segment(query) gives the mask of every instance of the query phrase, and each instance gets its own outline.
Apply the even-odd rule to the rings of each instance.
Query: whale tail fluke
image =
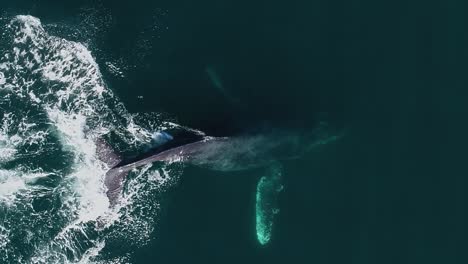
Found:
[[[113,206],[117,203],[120,197],[123,183],[124,179],[127,177],[128,171],[125,171],[114,168],[123,161],[123,159],[120,154],[115,151],[103,137],[99,137],[96,141],[96,152],[98,159],[106,164],[110,170],[106,173],[104,182],[107,189],[106,193],[109,199],[110,205]]]

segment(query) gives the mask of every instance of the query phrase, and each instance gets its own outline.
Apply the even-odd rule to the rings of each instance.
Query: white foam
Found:
[[[25,188],[26,186],[24,179],[23,179],[18,175],[17,175],[15,171],[1,170],[0,171],[0,200],[4,200],[6,201],[10,200],[9,198],[20,190]]]
[[[122,203],[114,209],[110,209],[103,182],[105,173],[105,165],[97,159],[94,139],[107,131],[113,131],[130,145],[147,142],[155,128],[148,129],[136,123],[134,119],[114,97],[103,81],[100,70],[91,53],[83,44],[48,35],[41,24],[40,20],[31,16],[17,16],[11,20],[6,30],[11,34],[13,40],[11,50],[0,59],[0,87],[9,96],[14,97],[22,103],[40,109],[40,113],[23,112],[20,108],[0,116],[0,165],[4,162],[13,161],[22,155],[39,158],[43,150],[58,145],[50,139],[58,137],[61,150],[73,156],[69,169],[58,186],[40,195],[47,195],[52,192],[59,193],[62,203],[58,214],[64,222],[52,221],[60,228],[56,235],[38,240],[36,234],[49,232],[47,227],[24,227],[30,235],[34,248],[33,256],[22,262],[43,263],[87,263],[93,261],[105,246],[106,236],[96,237],[92,235],[118,223],[118,227],[112,235],[125,239],[131,237],[135,244],[147,242],[154,228],[155,214],[158,204],[153,204],[143,210],[141,203],[137,209],[134,201],[171,182],[165,171],[159,173],[149,166],[135,172],[139,176],[128,181],[128,192]],[[53,172],[33,171],[27,166],[6,171],[0,171],[0,204],[28,203],[21,207],[33,209],[32,202],[37,190],[44,187],[35,184],[38,179],[48,176]],[[8,243],[4,243],[4,236],[0,229],[0,251],[8,252]],[[75,241],[80,237],[86,241],[86,248]],[[24,150],[31,146],[40,146],[33,152]],[[132,215],[133,210],[145,211],[144,214]],[[37,217],[48,218],[47,214],[42,215],[38,212]],[[3,102],[7,107],[9,102],[0,100],[0,107]],[[6,223],[13,223],[6,217]],[[0,256],[0,261],[6,256]]]
[[[89,249],[84,253],[82,258],[76,263],[79,264],[88,264],[93,263],[92,259],[99,255],[99,254],[104,247],[105,246],[105,242],[101,242],[96,244],[96,246]]]
[[[123,78],[125,77],[123,70],[119,69],[121,68],[116,65],[116,62],[106,62],[105,64],[107,67],[109,72],[113,74],[113,75],[118,77]]]
[[[4,147],[0,146],[0,163],[6,162],[12,160],[17,152],[17,150],[13,148],[9,147]]]
[[[10,243],[9,236],[9,230],[4,227],[5,226],[0,225],[0,248],[5,248],[8,243]]]
[[[6,82],[5,78],[4,73],[0,72],[0,85],[4,85]]]
[[[0,169],[0,203],[7,205],[11,205],[14,201],[16,194],[24,190],[28,189],[28,184],[33,184],[39,179],[50,175],[50,173],[36,172],[29,172],[27,173],[16,170],[8,170]]]
[[[17,142],[17,136],[14,135],[12,136],[9,135],[10,126],[12,122],[11,116],[13,115],[9,114],[4,114],[2,120],[3,118],[3,122],[1,127],[0,128],[0,162],[4,162],[12,160],[17,152],[15,145],[15,142]]]

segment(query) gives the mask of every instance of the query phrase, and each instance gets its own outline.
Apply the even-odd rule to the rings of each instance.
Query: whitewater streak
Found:
[[[38,18],[30,16],[15,16],[2,27],[0,72],[0,263],[100,263],[125,261],[121,256],[101,257],[108,243],[123,237],[132,237],[137,247],[147,242],[153,229],[158,204],[145,205],[140,201],[171,182],[167,170],[157,170],[148,166],[133,173],[140,175],[129,180],[126,197],[119,207],[109,209],[103,182],[106,166],[96,158],[95,139],[108,131],[114,131],[127,147],[134,147],[148,140],[161,123],[155,116],[152,120],[146,116],[148,123],[137,122],[138,118],[128,113],[123,106],[106,86],[98,66],[89,50],[83,44],[48,35]],[[143,206],[145,214],[140,214]]]

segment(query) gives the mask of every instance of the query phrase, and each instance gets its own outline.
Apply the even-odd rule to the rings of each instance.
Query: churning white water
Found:
[[[111,131],[119,137],[125,146],[134,147],[150,140],[152,132],[164,124],[155,115],[142,118],[130,114],[107,87],[96,62],[88,48],[80,43],[49,35],[38,18],[30,16],[17,16],[10,19],[2,29],[2,47],[4,51],[0,60],[0,263],[113,263],[126,262],[124,257],[104,257],[100,255],[112,241],[124,239],[132,246],[145,245],[153,231],[159,206],[157,202],[148,204],[141,201],[154,198],[154,192],[171,183],[168,170],[157,170],[149,166],[134,172],[126,187],[123,202],[115,208],[110,209],[103,183],[105,173],[108,167],[96,158],[95,139]]]

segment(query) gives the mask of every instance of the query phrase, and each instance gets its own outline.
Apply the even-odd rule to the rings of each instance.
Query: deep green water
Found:
[[[149,240],[127,252],[129,242],[124,239],[114,240],[103,254],[113,256],[127,256],[130,263],[395,263],[468,263],[468,254],[466,152],[468,86],[468,25],[466,20],[467,4],[462,1],[402,1],[383,3],[371,1],[109,1],[1,1],[0,8],[1,17],[29,14],[40,19],[45,28],[66,39],[86,43],[102,72],[105,83],[131,113],[155,112],[164,113],[164,117],[215,136],[229,136],[248,131],[269,128],[308,129],[322,116],[346,133],[343,138],[296,160],[284,162],[283,189],[279,198],[280,213],[276,219],[270,244],[259,246],[255,233],[255,194],[261,171],[221,173],[190,167],[184,169],[179,180],[158,198],[160,208]],[[108,61],[122,70],[122,77],[105,65]]]

